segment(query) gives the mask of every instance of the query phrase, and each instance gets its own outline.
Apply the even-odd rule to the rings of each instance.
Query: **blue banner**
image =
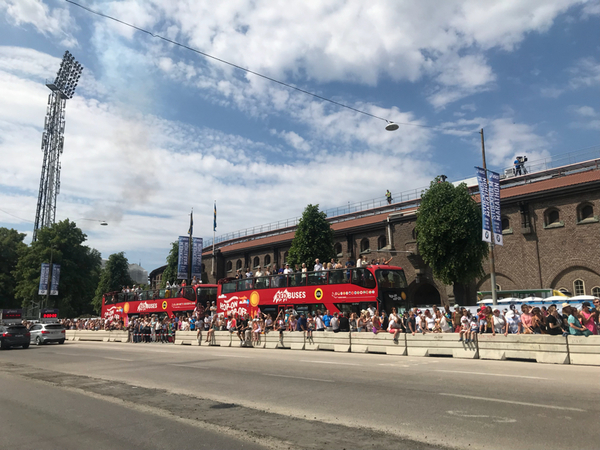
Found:
[[[53,264],[52,267],[51,284],[50,295],[58,295],[58,288],[60,277],[60,265],[58,264]]]
[[[178,242],[179,246],[178,256],[178,260],[177,279],[188,279],[189,255],[189,236],[180,236]]]
[[[490,206],[488,195],[488,188],[486,174],[484,169],[476,167],[480,195],[480,199],[482,214],[482,240],[491,244],[492,240],[491,215]]]
[[[193,238],[192,247],[192,277],[196,276],[199,281],[201,279],[202,267],[202,260],[203,242],[203,238]]]
[[[42,263],[41,268],[40,280],[38,294],[41,295],[47,295],[48,291],[49,268],[50,267],[48,263]]]
[[[494,245],[498,245],[503,246],[502,224],[501,215],[499,174],[488,170],[489,176],[489,198],[491,209],[491,213]]]

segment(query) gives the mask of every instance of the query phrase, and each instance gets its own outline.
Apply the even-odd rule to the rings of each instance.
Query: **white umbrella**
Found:
[[[592,301],[596,298],[594,296],[588,295],[579,295],[570,298],[570,301],[582,301],[580,302],[587,301]]]
[[[522,299],[521,300],[522,303],[536,302],[540,302],[546,300],[540,297],[530,296],[532,297],[529,297]]]
[[[502,304],[515,303],[521,303],[523,300],[519,298],[511,297],[507,298],[500,299],[499,298],[498,303]]]
[[[544,301],[555,302],[564,302],[568,300],[570,300],[570,298],[565,296],[560,296],[556,295],[558,296],[552,296],[544,299]]]

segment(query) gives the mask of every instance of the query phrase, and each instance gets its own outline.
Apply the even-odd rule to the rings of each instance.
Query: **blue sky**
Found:
[[[147,0],[95,1],[81,0],[82,4],[220,58],[391,121],[409,123],[393,133],[384,131],[385,123],[269,82],[92,14],[61,0],[8,0],[0,4],[0,150],[0,225],[27,233],[29,242],[34,218],[42,159],[40,144],[48,92],[43,80],[53,78],[67,48],[85,67],[75,97],[68,101],[57,220],[70,217],[89,235],[89,245],[101,251],[104,258],[119,250],[149,270],[163,264],[171,242],[187,231],[190,208],[194,208],[196,236],[212,237],[212,204],[216,199],[219,211],[217,235],[300,215],[307,204],[316,202],[324,209],[379,197],[389,188],[394,194],[426,186],[433,177],[444,172],[451,180],[470,178],[481,159],[479,129],[484,127],[489,168],[501,170],[510,165],[516,154],[526,154],[532,162],[599,144],[600,118],[600,4],[583,0],[457,1],[341,0],[317,1],[241,0],[224,2]],[[108,220],[108,228],[84,219]]]

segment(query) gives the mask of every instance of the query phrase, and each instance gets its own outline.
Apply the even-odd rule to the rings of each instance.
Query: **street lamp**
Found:
[[[400,126],[396,123],[392,122],[386,120],[387,124],[385,128],[388,131],[394,131],[398,129],[399,127]]]

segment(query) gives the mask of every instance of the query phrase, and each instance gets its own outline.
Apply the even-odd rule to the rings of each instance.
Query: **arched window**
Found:
[[[265,255],[264,260],[264,266],[267,267],[271,264],[271,256],[269,255]]]
[[[364,238],[361,240],[360,247],[360,251],[363,252],[364,252],[370,249],[370,245],[369,240],[368,238]]]
[[[232,271],[232,261],[227,261],[226,266],[226,271],[228,272]]]
[[[341,243],[336,243],[334,246],[334,252],[338,258],[343,256],[343,252]]]
[[[600,286],[594,286],[591,291],[591,295],[597,298],[600,298]]]
[[[569,295],[570,295],[569,291],[567,291],[569,290],[563,287],[562,287],[558,289],[558,291],[564,294]]]
[[[545,213],[545,224],[547,227],[550,226],[555,226],[560,224],[560,214],[557,208],[550,208],[552,209],[548,209]]]
[[[578,279],[573,282],[574,289],[574,294],[575,296],[580,295],[584,295],[585,293],[585,286],[583,280],[579,279]]]
[[[502,224],[502,231],[506,231],[510,229],[510,220],[506,217],[502,217],[501,226]]]
[[[242,268],[242,260],[240,259],[238,259],[236,263],[236,270]]]
[[[386,247],[387,243],[385,234],[378,237],[378,250],[382,249],[382,248]]]
[[[501,286],[498,284],[496,284],[496,291],[501,291]]]
[[[260,259],[257,255],[255,258],[254,256],[253,263],[253,267],[256,268],[260,267]]]
[[[577,209],[577,220],[578,222],[589,221],[593,221],[594,217],[594,209],[592,204],[588,203],[584,203],[584,204],[579,205]]]

